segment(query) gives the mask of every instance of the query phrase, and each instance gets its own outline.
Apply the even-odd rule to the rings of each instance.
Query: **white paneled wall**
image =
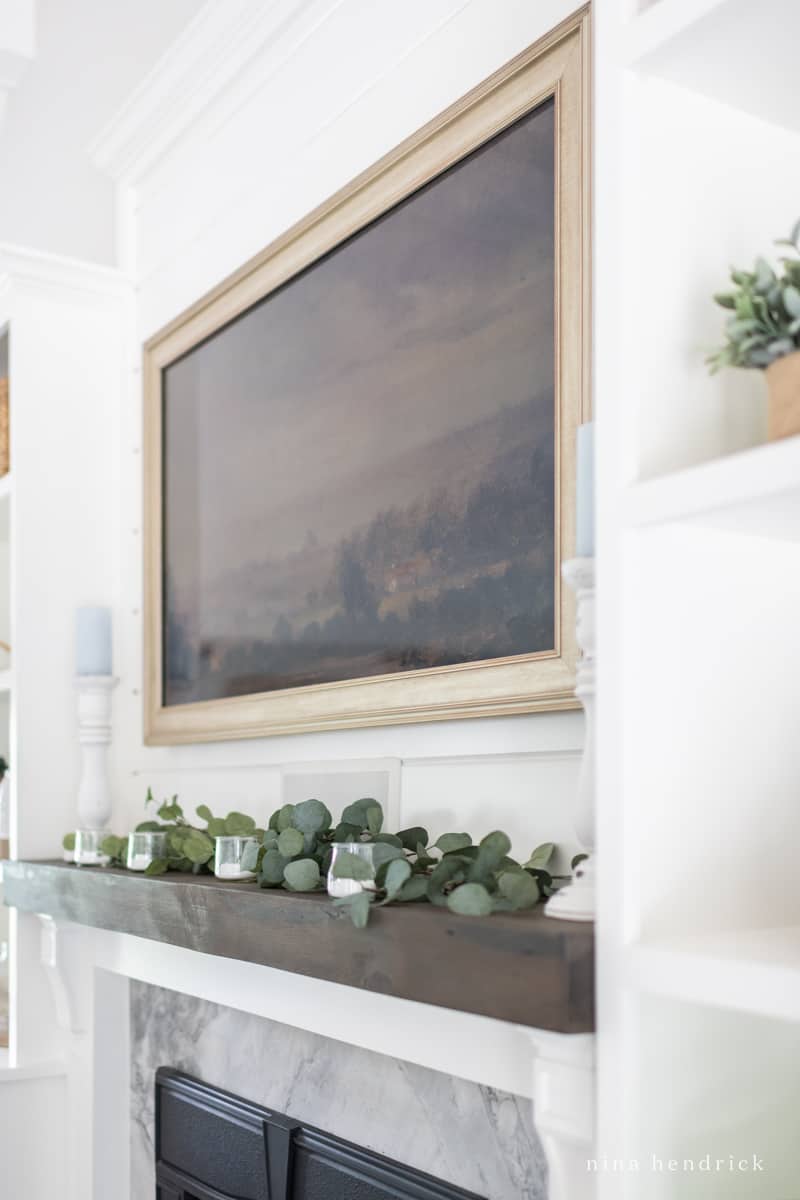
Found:
[[[144,748],[141,736],[141,388],[137,347],[145,339],[361,171],[572,12],[570,0],[551,0],[534,6],[517,0],[414,0],[401,6],[376,5],[370,0],[281,0],[267,7],[238,0],[239,36],[220,33],[221,8],[212,4],[156,75],[98,143],[99,158],[122,179],[120,247],[134,268],[138,291],[138,328],[129,372],[131,393],[122,413],[120,527],[121,562],[115,655],[122,682],[115,699],[114,773],[119,827],[139,819],[147,785],[159,796],[178,792],[188,809],[201,802],[221,811],[236,805],[262,819],[279,801],[282,763],[397,757],[402,761],[400,820],[427,823],[434,834],[455,825],[479,832],[504,826],[521,853],[545,838],[563,841],[565,857],[575,849],[570,817],[583,727],[580,713],[338,732],[196,747]]]

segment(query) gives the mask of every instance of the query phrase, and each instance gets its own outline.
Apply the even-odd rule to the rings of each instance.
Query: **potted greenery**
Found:
[[[712,372],[728,366],[764,370],[768,387],[768,437],[773,440],[800,433],[800,220],[787,239],[780,239],[775,244],[790,248],[792,253],[781,257],[779,271],[774,270],[764,258],[757,258],[753,272],[731,269],[731,280],[735,286],[731,291],[714,295],[714,301],[731,313],[726,322],[726,343],[707,359]]]

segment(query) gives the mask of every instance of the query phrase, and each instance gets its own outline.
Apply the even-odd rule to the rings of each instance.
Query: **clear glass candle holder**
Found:
[[[375,873],[373,856],[374,844],[366,842],[333,843],[331,860],[327,878],[327,890],[329,895],[336,898],[343,898],[358,894],[363,890],[371,890],[370,884],[374,883]],[[334,873],[334,868],[338,855],[343,852],[348,852],[364,860],[370,865],[371,871],[370,878],[362,881],[346,878],[337,878]]]
[[[98,830],[94,829],[78,829],[75,836],[74,863],[79,866],[107,866],[110,861],[109,856],[103,854],[100,848],[102,842],[109,834],[109,830],[105,829]]]
[[[214,875],[221,879],[232,880],[249,880],[255,878],[255,870],[243,868],[243,860],[247,846],[254,846],[257,852],[259,841],[258,837],[240,836],[218,836],[215,841]],[[250,851],[248,857],[254,861],[254,852]]]
[[[148,831],[146,832],[133,832],[129,835],[126,862],[127,869],[134,871],[145,871],[155,859],[167,857],[167,832]]]

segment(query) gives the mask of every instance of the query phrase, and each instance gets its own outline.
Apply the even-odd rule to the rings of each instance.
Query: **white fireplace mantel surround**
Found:
[[[128,1200],[130,1125],[129,979],[134,979],[383,1054],[389,1052],[386,1038],[402,1060],[533,1100],[533,1121],[548,1160],[550,1200],[590,1200],[594,1190],[586,1161],[593,1156],[594,1036],[587,1034],[567,1035],[529,1029],[482,1017],[367,992],[232,959],[223,959],[129,935],[59,922],[46,915],[17,914],[19,920],[39,925],[41,962],[50,983],[54,1016],[65,1051],[61,1061],[40,1068],[45,1082],[64,1076],[69,1092],[66,1127],[67,1174],[70,1200],[102,1200],[112,1171],[118,1200]],[[0,1116],[18,1089],[0,1087]],[[28,1081],[29,1073],[19,1072],[18,1082]]]

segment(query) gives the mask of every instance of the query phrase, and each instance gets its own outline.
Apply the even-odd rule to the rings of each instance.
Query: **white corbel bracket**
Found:
[[[595,1036],[590,1034],[570,1035],[531,1030],[529,1034],[535,1053],[533,1065],[533,1121],[544,1150],[549,1170],[548,1200],[593,1200],[595,1193],[595,1177],[588,1169],[589,1160],[594,1157],[595,1093]]]
[[[48,979],[54,1003],[57,1024],[60,1029],[73,1034],[84,1034],[89,1027],[89,999],[87,981],[91,976],[86,956],[86,931],[79,926],[70,923],[57,921],[47,914],[37,914],[40,924],[40,960]]]

